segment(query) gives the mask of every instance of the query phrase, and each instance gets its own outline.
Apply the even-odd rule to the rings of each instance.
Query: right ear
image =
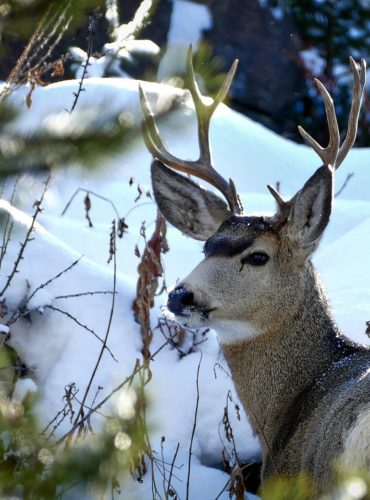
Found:
[[[203,188],[191,180],[173,171],[158,160],[154,160],[151,165],[152,184],[155,198],[160,211],[164,218],[183,233],[195,239],[205,241],[216,232],[222,222],[232,215],[226,203],[220,198],[210,191]]]

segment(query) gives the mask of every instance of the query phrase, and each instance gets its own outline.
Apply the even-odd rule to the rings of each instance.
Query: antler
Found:
[[[212,166],[212,161],[209,140],[209,129],[212,116],[218,105],[225,99],[235,74],[238,62],[238,60],[234,61],[212,104],[205,104],[203,97],[196,82],[192,60],[192,48],[190,44],[187,59],[188,85],[194,104],[198,122],[198,136],[200,155],[197,161],[183,160],[176,157],[169,152],[164,145],[160,137],[148,100],[144,91],[139,84],[140,99],[144,115],[143,135],[147,147],[154,157],[173,169],[193,175],[206,181],[215,187],[223,194],[227,201],[232,212],[236,214],[241,214],[243,208],[236,192],[235,185],[230,178],[228,183]]]
[[[350,62],[354,78],[352,103],[349,117],[347,133],[345,139],[340,148],[340,137],[336,115],[332,98],[322,83],[317,79],[314,80],[324,101],[329,130],[329,145],[325,148],[321,147],[301,126],[298,126],[299,131],[306,142],[312,147],[322,160],[325,165],[330,165],[334,168],[337,169],[343,161],[354,143],[356,138],[358,121],[366,77],[366,63],[364,59],[361,59],[360,68],[360,72],[356,63],[352,57],[350,57]]]
[[[297,126],[303,138],[314,150],[319,156],[325,165],[330,166],[335,169],[339,167],[345,158],[355,141],[357,133],[358,120],[366,79],[366,63],[364,59],[361,59],[360,66],[360,70],[352,57],[350,57],[350,63],[354,78],[352,100],[346,136],[340,147],[340,135],[333,101],[329,93],[321,82],[317,79],[314,80],[324,101],[329,131],[329,145],[325,148],[321,147],[301,126]],[[276,224],[279,225],[285,222],[289,215],[291,207],[296,195],[290,201],[285,201],[277,191],[271,185],[267,186],[277,203],[278,209],[276,216]]]

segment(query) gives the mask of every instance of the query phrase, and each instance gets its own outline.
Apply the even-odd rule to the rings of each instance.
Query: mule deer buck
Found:
[[[310,260],[329,221],[333,198],[333,176],[355,141],[358,119],[365,82],[366,64],[362,59],[359,69],[354,60],[350,59],[354,80],[353,94],[347,133],[341,146],[336,114],[331,97],[320,81],[315,81],[325,104],[330,139],[328,147],[323,148],[299,126],[301,135],[320,157],[323,164],[289,201],[285,201],[277,191],[268,186],[277,203],[277,212],[273,215],[247,216],[244,212],[233,182],[228,182],[213,169],[208,134],[212,114],[228,92],[236,69],[236,60],[212,104],[205,104],[195,80],[190,47],[188,58],[189,87],[197,113],[200,156],[197,161],[184,161],[168,152],[160,138],[145,93],[140,89],[144,120],[144,136],[146,144],[154,158],[151,168],[153,189],[158,207],[165,218],[186,235],[205,242],[204,249],[205,259],[169,293],[168,308],[178,320],[191,326],[211,326],[216,330],[240,398],[260,439],[263,453],[262,480],[280,474],[292,476],[302,471],[308,472],[314,483],[316,496],[334,481],[334,466],[370,469],[370,348],[351,341],[341,334],[333,320],[324,290]],[[191,174],[209,183],[221,192],[227,203],[218,196],[173,170]]]

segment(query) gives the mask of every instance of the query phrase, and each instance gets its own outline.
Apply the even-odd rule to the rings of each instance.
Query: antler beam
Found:
[[[328,146],[324,148],[317,143],[301,126],[298,126],[299,131],[308,145],[312,147],[322,160],[324,165],[330,166],[335,169],[339,167],[345,158],[355,141],[357,133],[358,121],[365,84],[366,78],[366,63],[363,58],[360,63],[360,70],[352,57],[350,57],[350,63],[354,78],[352,100],[346,136],[341,147],[340,145],[340,135],[334,106],[333,101],[329,93],[324,86],[319,80],[315,79],[316,84],[321,95],[324,101],[329,131],[329,142]],[[297,194],[289,200],[285,201],[277,191],[271,186],[267,186],[277,203],[276,226],[283,225],[289,216],[292,205]]]
[[[363,58],[360,63],[360,70],[352,57],[350,57],[350,63],[354,78],[352,103],[348,123],[347,133],[342,145],[340,147],[340,137],[336,115],[332,98],[324,86],[319,80],[315,79],[315,82],[324,101],[330,137],[328,146],[324,148],[317,143],[301,126],[297,127],[306,143],[314,149],[325,165],[330,165],[336,169],[340,166],[346,156],[356,140],[358,121],[366,77],[366,63]]]
[[[198,136],[200,156],[197,161],[183,160],[176,157],[169,152],[161,140],[147,97],[141,85],[139,85],[139,91],[141,103],[144,115],[143,134],[145,142],[147,147],[154,157],[158,159],[167,166],[179,171],[193,175],[204,180],[215,187],[223,194],[227,201],[232,212],[236,214],[241,214],[243,208],[236,192],[235,186],[231,178],[228,183],[213,167],[209,139],[209,131],[211,118],[218,105],[225,99],[235,74],[237,68],[238,60],[235,60],[228,73],[213,102],[210,104],[205,104],[203,97],[199,90],[195,77],[192,59],[192,48],[190,45],[187,60],[187,66],[188,86],[194,103],[198,124]]]

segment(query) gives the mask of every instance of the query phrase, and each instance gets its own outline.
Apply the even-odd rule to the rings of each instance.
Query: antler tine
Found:
[[[277,190],[271,185],[267,185],[268,189],[274,198],[276,202],[277,206],[277,210],[275,216],[274,224],[276,228],[278,228],[285,223],[289,215],[294,197],[291,200],[285,201]]]
[[[147,96],[140,83],[139,84],[139,92],[141,104],[144,116],[143,131],[143,135],[146,146],[153,156],[157,158],[164,163],[176,169],[187,171],[182,166],[185,162],[180,160],[170,153],[168,152],[161,139],[154,118],[154,116],[151,110]]]
[[[269,185],[266,186],[274,198],[276,202],[279,209],[281,209],[286,203],[280,194],[273,186]]]
[[[329,93],[324,86],[318,79],[314,79],[320,93],[323,99],[325,108],[329,131],[329,144],[325,149],[317,143],[301,126],[297,126],[301,135],[310,147],[311,146],[321,159],[325,165],[335,166],[340,144],[340,137],[338,125],[335,111],[333,101]]]
[[[192,61],[192,50],[190,45],[188,53],[188,64],[189,88],[194,102],[198,123],[198,133],[200,153],[199,159],[195,161],[185,160],[180,159],[171,154],[166,148],[161,139],[146,94],[139,83],[139,89],[140,99],[144,116],[143,131],[144,139],[147,147],[152,154],[166,165],[175,169],[195,176],[204,180],[218,189],[225,197],[232,212],[238,214],[242,212],[242,206],[236,192],[234,183],[230,180],[229,184],[213,167],[211,161],[211,156],[209,144],[209,126],[212,115],[218,105],[225,97],[231,84],[237,65],[237,60],[232,66],[213,103],[209,105],[204,104],[203,99],[196,82]]]
[[[343,143],[339,151],[335,168],[338,168],[348,153],[355,141],[357,133],[358,121],[362,100],[366,79],[366,63],[364,59],[361,59],[360,66],[360,72],[356,63],[352,57],[349,57],[354,79],[353,88],[353,94],[347,132]]]
[[[364,59],[361,59],[360,66],[360,70],[352,57],[349,57],[354,79],[353,88],[353,94],[346,136],[341,147],[340,144],[340,136],[332,98],[324,86],[319,80],[315,79],[316,83],[324,101],[329,129],[329,134],[330,138],[328,148],[322,148],[300,125],[298,128],[303,138],[315,151],[320,157],[326,166],[330,164],[335,170],[340,166],[346,156],[356,140],[358,121],[361,105],[366,79],[366,63]]]
[[[219,189],[225,197],[228,202],[231,209],[234,213],[240,213],[242,209],[237,197],[234,186],[227,183],[225,179],[214,169],[210,163],[205,163],[202,158],[196,161],[178,159],[168,151],[161,140],[146,94],[139,83],[139,91],[142,108],[144,114],[143,135],[146,146],[153,156],[161,161],[166,165],[184,173],[188,173],[204,180]]]
[[[319,80],[315,79],[319,91],[324,101],[330,136],[328,147],[322,148],[300,125],[298,128],[303,138],[315,151],[320,157],[325,165],[337,169],[341,164],[354,143],[357,133],[358,121],[360,109],[366,81],[366,63],[364,59],[361,59],[360,68],[351,56],[350,61],[354,79],[353,88],[353,94],[346,136],[341,147],[340,145],[340,138],[337,120],[332,98],[324,86]],[[286,202],[277,191],[271,186],[267,186],[277,203],[277,212],[275,216],[275,222],[276,226],[283,224],[289,216],[290,210],[298,193]]]
[[[212,103],[208,105],[204,103],[203,97],[196,81],[193,64],[192,49],[192,45],[190,45],[188,51],[187,60],[188,82],[188,87],[192,96],[198,120],[198,134],[200,154],[199,160],[209,164],[211,164],[211,152],[209,142],[209,131],[210,121],[214,112],[220,103],[225,99],[235,75],[238,64],[237,58],[233,63],[218,92]]]

